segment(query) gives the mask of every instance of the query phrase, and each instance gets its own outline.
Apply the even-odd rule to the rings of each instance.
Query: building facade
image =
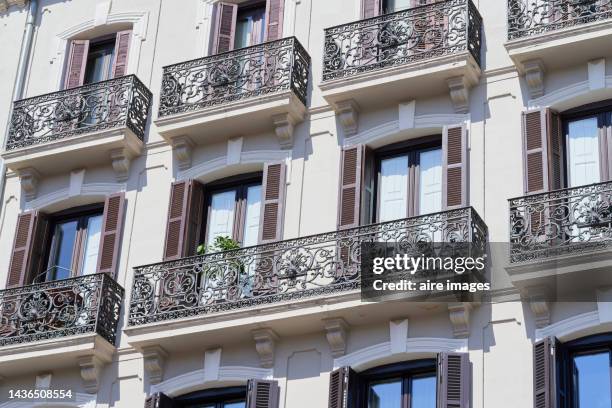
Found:
[[[608,0],[335,0],[0,0],[0,127],[4,136],[0,235],[0,407],[129,407],[369,408],[609,407],[611,403],[612,315],[612,63],[612,3]],[[469,242],[487,251],[492,290],[480,298],[362,302],[360,292],[360,244],[370,242]],[[72,390],[72,398],[50,402],[19,399],[14,391]]]

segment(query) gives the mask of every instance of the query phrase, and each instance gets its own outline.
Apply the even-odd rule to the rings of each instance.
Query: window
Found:
[[[237,386],[239,387],[231,387],[211,389],[201,391],[197,391],[174,399],[174,407],[179,408],[246,408],[246,387]]]
[[[112,68],[115,49],[115,40],[114,36],[111,38],[90,42],[89,50],[86,63],[84,84],[90,84],[106,80],[112,78]]]
[[[48,242],[46,269],[34,278],[34,282],[64,279],[76,276],[96,273],[102,226],[103,210],[102,204],[69,210],[50,216],[50,234]]]
[[[238,8],[236,23],[234,46],[234,49],[242,48],[262,43],[264,41],[265,19],[265,3],[252,5]]]
[[[364,396],[362,408],[436,408],[436,361],[428,359],[403,363],[398,363],[374,368],[358,374],[363,385],[361,391]]]
[[[377,151],[378,164],[377,199],[377,222],[384,222],[424,214],[442,211],[442,158],[441,139],[438,135],[406,144],[394,145]]]
[[[223,236],[232,238],[243,246],[250,246],[258,244],[262,194],[262,173],[256,173],[223,180],[205,186],[206,195],[205,204],[205,212],[206,216],[205,223],[205,243],[209,245],[213,244],[216,237]]]

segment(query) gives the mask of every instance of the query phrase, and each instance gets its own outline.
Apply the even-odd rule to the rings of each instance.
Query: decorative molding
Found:
[[[461,74],[461,76],[452,77],[447,79],[447,83],[449,87],[449,93],[454,109],[456,113],[467,113],[469,110],[469,87],[468,82],[465,76]]]
[[[400,103],[398,106],[398,127],[400,130],[411,129],[415,128],[415,121],[416,101],[412,99],[412,101],[404,103]]]
[[[45,389],[45,390],[50,388],[50,386],[52,378],[52,373],[39,373],[36,377],[35,384],[35,388],[38,389]]]
[[[172,139],[172,148],[178,163],[179,170],[186,170],[190,168],[192,163],[192,155],[194,144],[192,140],[187,136],[179,136]]]
[[[109,152],[113,169],[115,173],[116,179],[118,182],[122,182],[126,181],[129,177],[129,173],[131,160],[134,155],[125,148],[121,148],[115,149]]]
[[[334,106],[334,110],[337,116],[338,120],[342,127],[344,131],[344,137],[346,138],[357,134],[358,130],[359,108],[357,104],[353,99],[337,102],[336,102]]]
[[[163,379],[164,364],[168,354],[161,346],[151,346],[149,347],[143,347],[142,351],[144,368],[149,376],[149,380],[151,384],[159,384]]]
[[[243,144],[243,137],[239,137],[235,138],[231,138],[227,140],[227,153],[226,160],[227,165],[232,165],[241,163],[240,162]]]
[[[274,370],[255,367],[237,366],[227,366],[219,368],[217,381],[209,381],[204,368],[180,375],[151,386],[150,393],[162,392],[170,396],[180,395],[195,390],[216,386],[223,386],[235,384],[245,384],[250,378],[263,379],[272,379]]]
[[[601,58],[592,60],[587,63],[587,67],[589,87],[590,90],[596,90],[600,89],[605,88],[606,84],[606,78],[605,74],[606,70],[605,58]]]
[[[91,183],[87,184],[83,184],[81,187],[80,197],[87,196],[100,197],[104,197],[110,194],[120,191],[124,191],[126,187],[124,183]],[[41,196],[27,203],[26,204],[26,209],[43,209],[51,205],[60,203],[71,199],[69,187]]]
[[[571,317],[538,329],[535,332],[535,340],[537,341],[550,336],[554,336],[558,338],[571,338],[578,333],[594,329],[600,326],[599,314],[597,310],[596,310]]]
[[[93,394],[97,393],[99,386],[99,380],[102,369],[104,362],[98,357],[94,355],[82,357],[79,360],[80,373],[83,380],[84,387],[88,393]]]
[[[291,149],[293,146],[293,138],[294,128],[296,121],[293,116],[289,113],[284,113],[282,114],[274,115],[272,118],[273,126],[279,142],[281,149]]]
[[[345,354],[346,350],[346,345],[348,324],[341,318],[331,318],[322,320],[326,331],[326,338],[330,346],[332,356],[336,358]]]
[[[0,13],[4,13],[8,11],[9,7],[14,6],[20,7],[24,7],[26,5],[27,1],[28,0],[0,0]]]
[[[272,368],[274,365],[275,344],[278,339],[278,335],[268,328],[264,328],[262,329],[257,329],[252,331],[253,338],[255,342],[255,347],[260,359],[260,365],[264,368]]]
[[[544,328],[550,324],[550,313],[549,302],[542,300],[532,300],[528,303],[532,312],[535,316],[535,324],[538,329]]]
[[[69,197],[75,197],[81,195],[81,192],[84,180],[86,169],[77,169],[79,170],[74,170],[70,172],[70,178],[68,192]]]
[[[214,349],[206,350],[204,360],[204,381],[214,381],[219,379],[219,376],[221,364],[221,360],[222,348],[216,348]]]
[[[95,8],[94,19],[94,26],[99,26],[107,24],[108,17],[110,10],[111,5],[111,1],[108,1],[97,4]]]
[[[407,352],[407,347],[406,340],[408,337],[408,333],[409,323],[408,319],[403,319],[399,320],[393,320],[389,322],[389,333],[391,354],[403,353]]]
[[[21,187],[25,193],[25,197],[26,201],[31,201],[36,198],[39,181],[41,176],[36,169],[29,167],[17,171],[20,181]]]
[[[591,94],[592,92],[589,81],[585,80],[558,89],[554,91],[550,91],[544,95],[538,98],[529,100],[528,105],[529,108],[552,106],[553,107],[565,103],[580,99],[579,97]],[[607,75],[605,78],[605,88],[598,91],[600,92],[604,90],[609,92],[610,96],[612,96],[612,75]],[[597,101],[608,96],[609,95],[593,94]],[[577,105],[571,104],[572,107],[581,105],[585,103],[582,99]]]
[[[453,330],[453,334],[455,338],[468,338],[470,333],[470,312],[472,308],[471,304],[467,303],[448,303],[449,318],[451,322]]]
[[[525,79],[529,90],[530,98],[538,98],[544,94],[544,73],[545,71],[543,63],[540,59],[536,59],[523,62],[523,70],[525,74]]]
[[[467,339],[431,338],[408,338],[406,341],[406,353],[399,353],[398,356],[404,359],[416,358],[420,358],[425,355],[434,355],[440,352],[466,352],[468,349],[468,343]],[[334,359],[333,366],[335,368],[346,366],[350,366],[357,370],[362,370],[386,361],[392,355],[390,342],[384,342],[378,344],[363,348],[347,355]]]

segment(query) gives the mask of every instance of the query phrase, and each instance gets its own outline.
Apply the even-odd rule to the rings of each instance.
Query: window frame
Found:
[[[89,40],[89,45],[87,54],[86,59],[84,77],[83,81],[83,85],[89,85],[108,80],[113,79],[113,68],[117,50],[116,49],[116,45],[117,33],[100,36]],[[93,54],[91,49],[102,44],[112,44],[112,50],[108,67],[106,67],[106,71],[107,77],[99,81],[91,82],[87,82],[88,69],[90,66],[90,58]]]
[[[215,388],[196,391],[177,397],[173,399],[176,408],[186,408],[197,404],[200,405],[207,404],[212,405],[216,408],[222,408],[224,404],[234,402],[244,399],[246,407],[247,390],[247,386],[233,386],[231,387]]]
[[[263,172],[260,171],[224,178],[204,185],[204,196],[202,224],[200,228],[201,232],[198,241],[208,245],[213,244],[208,242],[209,222],[211,210],[212,198],[214,194],[230,191],[236,191],[234,202],[234,216],[233,229],[231,238],[241,244],[244,238],[244,223],[246,218],[247,202],[247,195],[249,187],[260,185],[262,188],[262,205],[263,203]]]
[[[374,178],[374,186],[373,193],[375,198],[373,216],[376,223],[380,223],[380,209],[381,205],[380,200],[381,170],[382,160],[404,156],[408,156],[408,168],[407,207],[406,218],[419,216],[419,188],[418,183],[420,172],[419,154],[423,152],[442,149],[442,134],[436,134],[400,142],[384,146],[374,151],[374,169],[375,173]]]
[[[367,408],[369,397],[368,389],[370,384],[375,381],[383,381],[387,379],[401,379],[402,383],[402,408],[411,408],[411,379],[433,375],[436,380],[436,399],[437,397],[437,383],[438,379],[437,372],[437,360],[433,358],[431,359],[421,359],[389,364],[372,368],[358,373],[359,383],[360,408]]]
[[[77,221],[77,229],[72,251],[70,278],[76,277],[82,275],[82,264],[87,234],[87,225],[90,218],[96,216],[103,216],[104,212],[104,203],[93,204],[75,207],[52,214],[48,216],[49,227],[44,252],[44,257],[45,261],[43,264],[44,270],[38,271],[31,279],[31,283],[34,283],[44,275],[44,282],[59,280],[52,277],[51,273],[51,257],[56,241],[55,233],[57,225],[73,221]]]
[[[236,22],[234,28],[235,33],[237,33],[238,25],[239,18],[241,13],[247,14],[252,17],[256,10],[263,11],[261,26],[261,36],[262,40],[244,47],[236,47],[237,38],[234,39],[233,50],[255,46],[261,44],[265,42],[266,20],[267,0],[250,0],[237,4],[238,8],[236,14]],[[253,39],[253,31],[250,34],[251,39]]]

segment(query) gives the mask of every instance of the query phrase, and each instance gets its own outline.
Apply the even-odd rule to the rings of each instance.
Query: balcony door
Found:
[[[237,49],[259,44],[264,41],[265,27],[265,3],[245,8],[239,8],[237,14],[235,36],[234,45],[234,49]]]
[[[568,121],[566,141],[567,147],[567,159],[568,187],[575,187],[593,184],[601,181],[600,164],[600,126],[597,115],[589,117]]]
[[[89,84],[103,81],[112,78],[113,61],[115,53],[115,37],[112,38],[90,43],[89,50],[86,63],[84,84]]]

